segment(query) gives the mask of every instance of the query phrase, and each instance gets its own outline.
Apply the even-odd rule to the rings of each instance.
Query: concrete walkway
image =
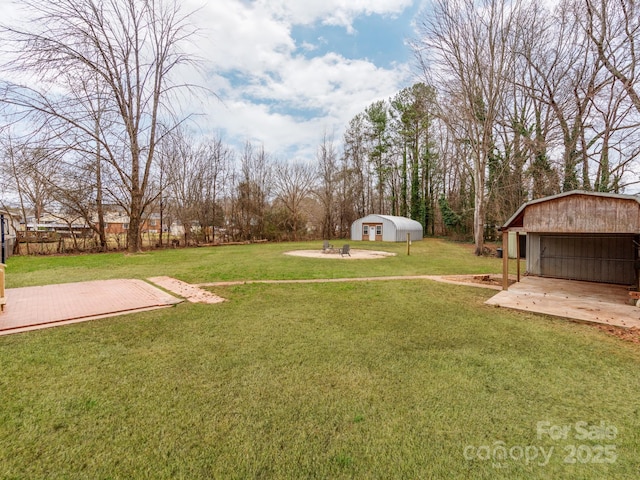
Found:
[[[128,279],[96,281],[6,289],[7,302],[4,312],[0,314],[0,335],[27,331],[54,326],[80,322],[117,315],[167,307],[183,301],[142,280]]]
[[[524,277],[521,281],[509,287],[508,291],[502,291],[490,299],[485,303],[492,305],[526,311],[540,313],[583,321],[628,328],[640,328],[640,308],[629,304],[628,289],[624,286],[536,277]]]
[[[470,278],[481,277],[489,277],[489,275],[451,275],[447,276],[435,275],[407,275],[405,276],[358,277],[348,278],[314,279],[282,280],[258,280],[230,281],[210,282],[197,284],[198,287],[206,287],[229,286],[249,284],[294,284],[317,283],[333,283],[356,282],[387,281],[410,280],[429,280],[458,285],[499,290],[502,288],[498,284],[486,283],[479,281],[470,281]]]
[[[199,303],[214,304],[224,302],[224,298],[220,297],[198,287],[176,279],[166,276],[148,278],[149,281],[167,290],[184,298],[193,303]]]

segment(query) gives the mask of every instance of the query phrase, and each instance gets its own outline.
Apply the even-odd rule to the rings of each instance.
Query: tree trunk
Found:
[[[104,218],[103,197],[102,175],[101,162],[101,146],[99,140],[96,143],[96,207],[98,223],[98,232],[100,244],[100,248],[103,252],[107,250],[107,243]],[[97,118],[95,132],[97,139],[100,133],[99,122],[99,117]]]
[[[134,189],[131,196],[130,219],[127,237],[128,251],[132,253],[136,253],[141,251],[141,227],[142,205],[142,195],[140,191]]]
[[[484,247],[484,189],[485,181],[484,162],[476,161],[474,165],[474,231],[475,255],[479,256],[483,255]]]

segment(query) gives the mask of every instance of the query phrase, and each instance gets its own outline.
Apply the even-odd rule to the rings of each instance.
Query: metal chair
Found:
[[[334,253],[337,251],[333,248],[335,247],[331,244],[330,244],[328,240],[324,240],[322,249],[323,253]]]

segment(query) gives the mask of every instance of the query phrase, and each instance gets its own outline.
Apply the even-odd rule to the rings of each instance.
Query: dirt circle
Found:
[[[338,253],[323,252],[322,250],[299,250],[284,252],[285,255],[297,256],[311,258],[336,259],[379,259],[397,255],[394,253],[379,251],[355,249],[350,249],[350,255],[345,255],[343,256]]]

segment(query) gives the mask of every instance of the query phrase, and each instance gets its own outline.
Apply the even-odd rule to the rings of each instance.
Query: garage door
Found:
[[[635,282],[635,271],[634,266],[635,256],[634,235],[613,236],[609,235],[569,235],[565,236],[555,235],[543,235],[540,239],[541,254],[540,259],[540,267],[541,275],[549,277],[598,282],[630,285]]]

